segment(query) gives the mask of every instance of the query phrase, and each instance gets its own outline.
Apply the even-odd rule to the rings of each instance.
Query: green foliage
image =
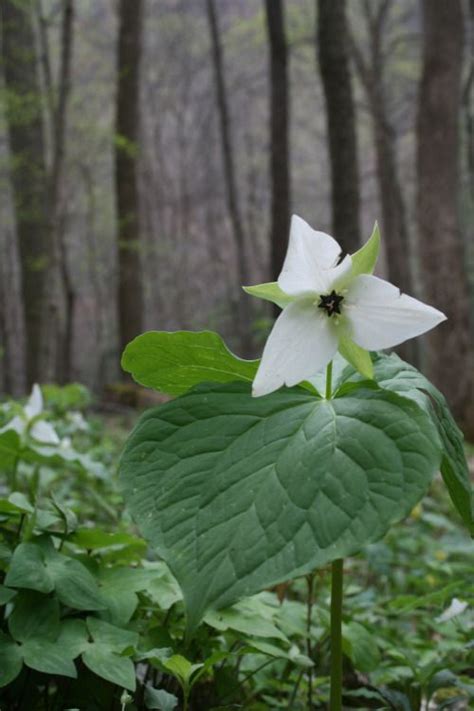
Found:
[[[392,393],[359,388],[332,401],[319,400],[299,388],[281,391],[267,398],[250,398],[248,385],[201,386],[185,396],[145,414],[127,443],[121,462],[121,476],[128,505],[143,533],[173,570],[184,592],[190,629],[194,629],[207,609],[222,607],[242,597],[359,551],[364,545],[382,536],[393,523],[405,517],[426,490],[440,460],[437,433],[428,416],[413,403]]]
[[[118,451],[127,429],[116,417],[106,427],[96,418],[80,417],[69,408],[83,405],[62,406],[44,390],[48,407],[41,416],[53,426],[61,441],[53,447],[43,448],[7,429],[0,437],[4,444],[0,454],[0,707],[13,710],[78,709],[181,709],[188,694],[190,711],[241,708],[256,711],[286,708],[307,711],[309,673],[312,669],[314,709],[328,709],[329,608],[328,580],[323,571],[317,577],[309,627],[305,580],[299,577],[287,585],[241,599],[232,606],[208,611],[188,646],[184,645],[186,618],[181,590],[165,562],[139,537],[124,508],[115,473]],[[472,544],[456,519],[452,520],[442,482],[436,479],[422,505],[418,504],[407,519],[345,563],[344,647],[347,682],[344,706],[419,710],[430,698],[437,709],[457,699],[468,706],[474,702],[472,633],[474,593]],[[411,381],[399,359],[383,357],[375,359],[376,378],[400,394],[384,393],[374,384],[368,387],[345,363],[334,363],[334,384],[340,395],[332,402],[337,426],[351,429],[350,405],[360,399],[378,403],[378,407],[400,408],[400,422],[389,429],[388,439],[401,435],[405,458],[411,436],[403,437],[403,413],[416,412],[420,427],[426,426],[434,443],[433,426],[453,443],[453,466],[460,466],[459,438],[440,416],[442,409]],[[315,428],[328,405],[302,388],[278,393],[279,403],[294,403],[289,413],[267,399],[268,418],[281,424],[260,437],[265,419],[255,418],[254,450],[246,450],[250,461],[259,456],[257,444],[278,448],[278,432],[287,431],[290,450],[299,424],[290,412],[311,410]],[[174,427],[182,418],[192,425],[186,408],[177,415],[180,404],[202,401],[196,412],[205,413],[203,397],[234,397],[242,403],[247,384],[224,384],[197,388],[160,409],[175,414]],[[193,450],[202,462],[221,453],[206,451],[206,441],[190,438],[183,453],[183,466]],[[225,486],[244,452],[236,442],[232,464],[219,481]],[[454,597],[469,604],[452,618],[441,622]],[[12,401],[0,413],[2,427],[22,408]],[[306,462],[294,460],[285,482],[302,473]],[[353,494],[359,474],[351,468],[346,474],[348,492]],[[367,457],[363,427],[352,447]],[[215,411],[215,443],[223,437],[222,415]],[[327,462],[331,462],[332,430],[327,430]],[[267,497],[270,511],[276,497],[272,489]],[[261,538],[260,549],[277,539],[272,533],[269,541]],[[409,501],[393,505],[409,513]],[[173,435],[165,417],[162,424],[172,441]],[[213,497],[218,489],[208,486],[207,496]],[[385,435],[382,419],[378,418],[377,427]],[[171,447],[165,456],[176,461]],[[63,457],[64,449],[72,450],[73,456]],[[300,435],[310,433],[307,422]],[[238,427],[246,429],[245,416]]]
[[[122,357],[122,366],[126,372],[130,372],[138,383],[170,395],[180,395],[199,383],[207,381],[225,383],[237,380],[252,381],[258,366],[258,361],[245,361],[232,354],[218,335],[210,331],[196,332],[181,331],[172,333],[151,331],[138,336],[127,346]]]

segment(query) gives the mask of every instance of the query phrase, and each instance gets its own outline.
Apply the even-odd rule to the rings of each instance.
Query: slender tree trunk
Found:
[[[206,0],[207,16],[211,41],[212,54],[216,91],[216,98],[220,127],[225,186],[227,205],[232,228],[237,260],[237,270],[239,283],[243,286],[247,283],[248,274],[243,223],[240,212],[232,142],[232,130],[225,84],[224,71],[224,63],[215,4],[214,0]],[[244,351],[248,353],[251,347],[249,334],[250,322],[250,310],[245,296],[239,295],[237,303],[237,310],[238,330]]]
[[[270,233],[272,278],[276,280],[281,270],[287,249],[290,220],[290,167],[289,144],[289,97],[288,74],[288,55],[284,24],[284,16],[282,0],[265,0],[266,15],[270,54],[270,135],[271,209],[271,229]]]
[[[467,277],[463,262],[463,247],[460,232],[458,206],[459,168],[459,117],[462,67],[463,23],[461,0],[422,0],[424,26],[423,65],[420,89],[417,128],[418,146],[418,192],[417,203],[420,256],[426,299],[446,313],[449,320],[427,335],[427,370],[434,383],[444,391],[468,437],[474,437],[474,371]]]
[[[68,377],[71,305],[72,292],[68,278],[63,230],[61,185],[63,176],[66,150],[66,131],[67,109],[71,86],[71,69],[73,45],[74,0],[64,0],[63,7],[60,63],[57,101],[54,106],[53,123],[53,153],[49,184],[48,207],[48,264],[46,272],[47,276],[42,310],[39,367],[40,376],[43,381],[59,380],[64,381]]]
[[[356,68],[366,93],[372,119],[380,206],[382,235],[387,255],[387,265],[388,279],[405,293],[413,294],[413,281],[411,271],[409,238],[404,200],[398,172],[395,130],[391,122],[385,87],[385,59],[383,49],[383,34],[385,21],[392,4],[391,0],[386,0],[374,7],[369,0],[365,0],[363,7],[370,41],[368,59],[352,37],[351,46]],[[409,341],[396,349],[402,357],[413,363],[417,360],[416,341]]]
[[[350,72],[348,37],[345,0],[318,0],[318,21],[317,33],[319,66],[326,100],[326,110],[331,172],[332,198],[332,227],[334,235],[341,244],[346,252],[354,252],[360,247],[359,186],[355,113]]]
[[[48,260],[48,247],[46,217],[47,192],[46,185],[46,170],[44,153],[41,91],[37,72],[34,36],[31,21],[29,0],[3,0],[0,8],[1,16],[3,68],[6,91],[5,111],[12,162],[11,170],[20,258],[27,346],[26,368],[29,385],[38,378],[37,359],[40,346],[41,314]]]
[[[118,298],[120,343],[122,348],[142,331],[143,315],[143,300],[139,220],[138,155],[140,120],[140,75],[142,20],[144,8],[142,0],[120,0],[117,70],[118,74],[116,106],[115,179],[117,204],[119,271],[119,289]]]

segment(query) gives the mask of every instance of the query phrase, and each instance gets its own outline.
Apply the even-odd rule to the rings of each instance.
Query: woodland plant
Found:
[[[419,711],[433,698],[441,709],[474,699],[473,600],[472,547],[450,516],[446,496],[437,478],[421,504],[434,473],[440,468],[449,496],[468,530],[473,533],[471,490],[461,436],[440,393],[417,370],[394,355],[365,351],[364,347],[383,347],[365,339],[398,339],[421,332],[443,318],[441,313],[395,291],[371,275],[380,243],[377,229],[363,248],[338,266],[335,242],[296,220],[282,283],[247,288],[250,293],[278,302],[284,310],[266,344],[262,361],[245,361],[231,354],[217,334],[210,332],[145,333],[130,343],[123,354],[123,366],[140,383],[175,398],[145,413],[126,442],[119,468],[126,509],[115,477],[114,460],[117,445],[96,420],[81,414],[89,399],[81,385],[35,387],[25,406],[12,400],[0,408],[0,707],[13,711],[175,709],[212,710],[241,707],[249,710],[342,708],[341,661],[344,654],[344,704],[350,707]],[[367,284],[375,287],[366,328],[356,309],[367,307]],[[293,295],[287,282],[295,254],[299,271],[294,283],[304,291]],[[325,350],[322,360],[312,331],[320,327]],[[150,545],[136,535],[127,508]],[[332,589],[325,573],[332,567]],[[408,516],[405,526],[393,525]]]
[[[472,495],[461,437],[442,395],[420,372],[397,357],[380,352],[431,329],[446,318],[440,311],[400,292],[395,286],[373,276],[380,243],[378,227],[361,250],[340,260],[340,247],[330,236],[312,230],[301,218],[293,217],[287,256],[278,282],[246,288],[250,294],[276,303],[282,310],[267,341],[261,361],[245,361],[233,355],[216,334],[209,332],[144,333],[127,346],[121,363],[137,382],[177,398],[144,414],[127,441],[119,468],[126,504],[144,536],[170,568],[182,591],[186,612],[186,636],[189,643],[204,617],[245,597],[300,576],[312,576],[315,570],[331,564],[332,576],[330,635],[331,669],[330,710],[342,709],[342,622],[344,561],[384,536],[394,524],[406,517],[424,496],[434,475],[440,469],[453,503],[470,532],[474,533]]]

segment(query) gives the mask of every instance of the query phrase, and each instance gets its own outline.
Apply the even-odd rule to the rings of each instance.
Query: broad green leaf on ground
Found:
[[[155,689],[148,685],[145,690],[144,698],[146,709],[156,709],[160,711],[172,711],[178,706],[178,698],[164,690],[160,689]]]
[[[406,516],[425,492],[440,462],[440,447],[436,429],[428,416],[416,403],[385,390],[360,388],[331,401],[320,400],[301,389],[283,389],[265,398],[251,398],[249,386],[240,383],[217,386],[204,385],[174,401],[145,413],[129,438],[120,463],[120,474],[126,501],[144,536],[148,539],[169,566],[183,590],[190,632],[196,627],[207,610],[225,607],[241,598],[355,552],[384,535],[391,525]]]
[[[17,592],[18,591],[14,590],[8,588],[1,584],[0,585],[0,606],[6,604],[16,596]]]
[[[5,579],[5,585],[12,587],[25,588],[45,593],[55,590],[60,601],[64,604],[76,609],[85,610],[100,610],[106,607],[99,590],[96,580],[82,563],[57,551],[48,537],[41,537],[38,542],[26,543],[21,543],[15,550],[11,560],[10,568]]]
[[[463,436],[452,417],[445,399],[438,389],[415,368],[402,360],[395,354],[387,355],[380,353],[375,356],[374,367],[375,379],[379,386],[413,400],[431,416],[438,430],[443,446],[443,454],[440,469],[452,501],[472,535],[474,535],[474,502],[468,467],[463,446]],[[359,376],[349,366],[340,376],[339,385],[350,380],[358,380]]]
[[[100,613],[100,618],[117,625],[126,624],[131,618],[138,604],[137,592],[144,591],[148,592],[149,587],[154,583],[156,576],[153,570],[146,570],[142,568],[122,567],[99,567],[97,574],[102,597],[107,605],[107,609]]]
[[[7,430],[0,434],[0,471],[9,471],[13,470],[19,455],[21,447],[21,441],[17,432],[13,430]]]
[[[168,566],[162,561],[156,561],[150,562],[144,561],[145,567],[152,575],[144,593],[162,610],[169,610],[174,604],[182,599],[182,593],[176,580],[170,571]]]
[[[365,673],[373,671],[379,667],[381,658],[379,650],[375,642],[373,633],[371,634],[366,627],[355,621],[351,621],[343,626],[342,632],[343,636],[343,648],[346,655],[350,658],[356,669]]]
[[[13,610],[8,619],[8,627],[13,638],[18,642],[24,643],[31,638],[43,638],[51,641],[57,638],[60,626],[60,614],[59,603],[57,599],[31,590],[23,590],[16,596]]]
[[[136,647],[138,642],[138,634],[130,631],[119,628],[97,618],[89,617],[87,621],[87,627],[92,640],[86,644],[82,657],[84,664],[93,672],[99,676],[130,691],[134,691],[136,683],[134,664],[128,656],[122,656],[127,649]]]
[[[9,636],[0,631],[0,688],[7,685],[17,677],[21,670],[23,665],[23,660],[20,648]]]
[[[128,344],[122,356],[122,366],[125,371],[130,373],[136,382],[172,396],[180,395],[201,382],[223,383],[240,380],[251,382],[255,375],[259,362],[244,360],[231,353],[219,335],[211,331],[193,332],[184,331],[172,332],[162,332],[150,331],[139,336]]]
[[[207,624],[220,631],[231,629],[250,636],[279,639],[289,644],[288,638],[275,624],[273,620],[277,616],[278,608],[266,604],[257,595],[237,603],[229,608],[218,610],[211,610],[205,615],[204,620]]]
[[[180,655],[174,655],[164,661],[163,662],[163,667],[175,677],[179,682],[183,689],[188,689],[191,687],[193,679],[192,678],[195,673],[204,667],[204,664],[200,663],[196,664],[192,664],[188,659]]]
[[[16,671],[15,676],[19,673],[23,662],[30,668],[43,673],[65,676],[75,678],[77,674],[73,660],[80,653],[80,649],[68,642],[70,635],[70,627],[75,622],[60,623],[59,603],[56,598],[52,598],[33,591],[21,591],[15,598],[14,608],[8,619],[8,626],[12,639],[2,636],[0,640],[0,658],[9,670],[7,678]],[[4,654],[9,659],[3,659]],[[0,670],[0,680],[2,675]]]

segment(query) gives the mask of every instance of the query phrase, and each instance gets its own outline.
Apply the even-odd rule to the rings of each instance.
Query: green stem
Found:
[[[326,376],[326,391],[325,395],[326,399],[331,399],[332,391],[332,361],[329,361],[331,362],[327,365]]]
[[[332,567],[331,604],[331,624],[330,628],[331,638],[331,673],[330,696],[330,711],[342,711],[342,611],[343,589],[343,559],[333,560]]]
[[[307,618],[306,622],[307,626],[307,655],[309,659],[312,659],[312,645],[311,636],[312,614],[312,610],[314,602],[314,573],[310,573],[307,577],[308,594],[307,607]],[[308,683],[308,709],[312,709],[313,687],[313,667],[309,666],[307,671]]]

